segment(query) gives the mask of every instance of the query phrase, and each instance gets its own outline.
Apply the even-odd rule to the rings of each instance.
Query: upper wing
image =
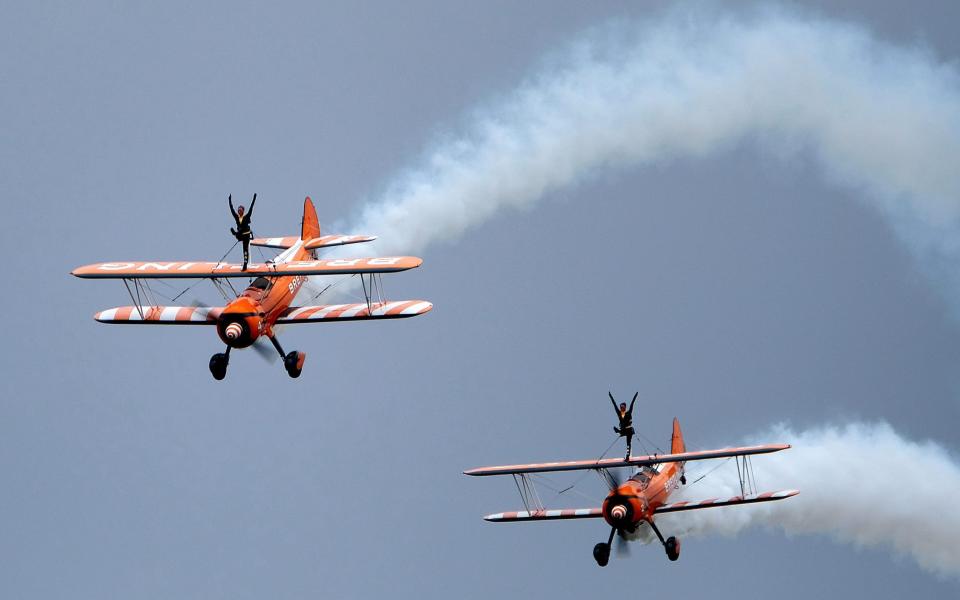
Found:
[[[602,508],[584,508],[580,509],[541,510],[530,512],[526,511],[506,512],[498,513],[485,516],[484,519],[491,522],[508,522],[527,521],[560,520],[592,518],[598,518],[602,517]]]
[[[326,259],[259,264],[252,262],[245,271],[240,264],[205,262],[113,262],[92,264],[75,269],[71,274],[83,278],[131,279],[136,278],[238,278],[264,276],[289,276],[332,275],[397,272],[418,267],[422,263],[422,259],[415,257],[400,256],[390,257],[343,259]]]
[[[779,500],[794,496],[800,493],[798,490],[781,490],[783,491],[767,492],[757,494],[741,496],[736,496],[729,498],[722,499],[716,498],[695,502],[685,501],[661,505],[661,506],[655,509],[654,513],[663,513],[690,510],[713,507],[755,503]]]
[[[669,462],[678,462],[768,453],[790,448],[789,444],[771,444],[765,445],[729,448],[672,454],[637,456],[633,456],[628,459],[612,458],[597,460],[585,460],[485,467],[464,471],[467,475],[481,476],[593,469],[651,465]]]
[[[308,240],[304,245],[305,249],[310,249],[366,242],[375,240],[377,236],[347,235],[325,235],[320,237]],[[255,238],[251,240],[250,245],[257,246],[284,249],[292,247],[300,240],[300,236],[285,236],[287,237],[264,238]]]
[[[277,324],[370,319],[385,318],[399,318],[410,317],[426,313],[431,310],[433,306],[431,302],[416,300],[367,304],[363,303],[290,307],[279,316]]]
[[[94,317],[98,322],[120,324],[169,324],[192,325],[215,325],[223,307],[161,306],[145,306],[141,309],[135,306],[125,306],[105,310],[97,313]]]

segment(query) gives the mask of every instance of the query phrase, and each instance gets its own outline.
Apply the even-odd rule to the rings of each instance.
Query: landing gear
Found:
[[[292,378],[296,378],[300,376],[306,355],[303,352],[293,351],[284,356],[284,365],[288,375]]]
[[[683,485],[686,485],[687,481],[685,475],[681,475],[680,479],[680,483]]]
[[[678,560],[680,553],[680,540],[674,536],[664,539],[661,533],[653,521],[647,521],[663,545],[669,560],[674,561]]]
[[[664,546],[665,550],[668,557],[670,561],[675,561],[679,558],[680,552],[680,541],[676,537],[672,536],[666,539]]]
[[[593,550],[593,556],[599,566],[603,567],[607,565],[609,561],[610,551],[610,545],[603,542],[596,544]]]
[[[304,352],[294,351],[286,354],[276,338],[271,335],[269,339],[284,361],[284,366],[288,374],[292,378],[298,378],[301,374],[306,355]]]
[[[214,378],[219,381],[225,378],[227,368],[229,360],[230,347],[228,345],[224,353],[213,354],[209,362],[209,368]]]
[[[610,555],[611,543],[616,532],[616,528],[613,528],[606,543],[601,542],[595,545],[593,551],[593,556],[599,566],[604,567],[608,564]]]

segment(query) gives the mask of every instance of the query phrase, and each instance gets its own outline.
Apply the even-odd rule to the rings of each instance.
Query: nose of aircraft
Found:
[[[238,339],[241,335],[243,331],[242,326],[237,322],[232,322],[225,327],[224,334],[229,340],[234,340]]]
[[[615,520],[619,521],[625,518],[627,514],[627,509],[623,504],[618,504],[611,508],[610,513],[611,517]]]

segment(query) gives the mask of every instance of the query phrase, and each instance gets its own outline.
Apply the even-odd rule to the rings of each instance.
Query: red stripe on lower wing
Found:
[[[394,315],[402,313],[406,308],[413,306],[416,302],[412,301],[408,301],[410,302],[405,302],[399,305],[388,310],[385,314],[390,315]]]

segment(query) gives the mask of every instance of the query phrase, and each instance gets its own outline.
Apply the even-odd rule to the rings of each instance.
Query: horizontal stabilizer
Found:
[[[791,448],[789,444],[769,444],[755,446],[726,448],[722,449],[657,455],[632,456],[628,459],[616,458],[525,464],[485,467],[464,471],[466,475],[483,476],[563,471],[613,468],[635,466],[649,466],[671,462],[680,462],[769,453]]]
[[[736,496],[728,498],[717,498],[709,499],[697,502],[679,502],[661,505],[653,511],[658,514],[663,513],[691,510],[705,508],[772,501],[784,499],[799,494],[799,490],[782,490],[784,491],[766,492],[758,494],[740,496]]]
[[[547,521],[545,520],[560,520],[594,518],[602,518],[602,508],[583,508],[581,509],[563,509],[549,510],[545,509],[531,512],[526,511],[506,512],[488,515],[483,518],[491,522]]]
[[[250,242],[250,246],[255,246],[282,249],[287,249],[293,246],[300,241],[299,236],[288,236],[286,237],[262,238],[253,238]]]
[[[367,304],[363,303],[290,307],[279,316],[277,324],[335,321],[412,317],[423,314],[431,310],[433,306],[430,302],[418,300],[409,300]]]
[[[304,243],[304,247],[309,250],[312,249],[368,242],[375,240],[377,236],[351,235],[326,235],[310,239]],[[280,249],[287,249],[292,247],[301,240],[299,236],[287,236],[285,237],[263,238],[255,238],[251,240],[250,245],[255,246],[266,247]]]
[[[223,307],[164,306],[145,306],[141,308],[134,306],[125,306],[109,309],[96,313],[94,319],[102,323],[121,324],[162,324],[189,325],[215,325]]]
[[[320,237],[311,239],[306,242],[304,246],[307,250],[336,246],[368,242],[376,240],[377,236],[349,235],[325,235]]]
[[[289,276],[336,275],[398,272],[418,267],[422,262],[421,258],[405,256],[369,258],[304,260],[279,263],[251,263],[245,271],[240,264],[207,262],[120,262],[98,263],[77,268],[71,274],[81,278],[110,279],[135,279],[148,278],[152,279],[183,278],[241,278]]]

